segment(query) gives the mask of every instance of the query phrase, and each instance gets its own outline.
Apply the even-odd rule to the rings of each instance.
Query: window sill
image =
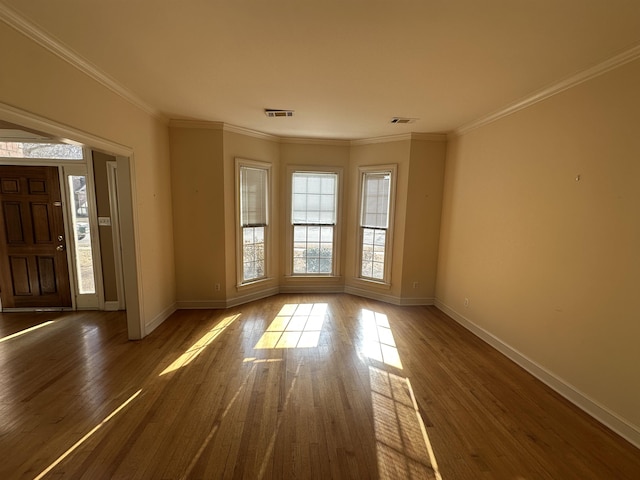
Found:
[[[383,281],[361,278],[357,277],[354,278],[352,283],[355,285],[359,285],[363,287],[375,288],[387,290],[391,290],[391,284]]]
[[[264,285],[275,280],[273,277],[266,277],[264,278],[258,279],[236,285],[236,289],[239,291],[252,288],[252,287],[256,287]]]
[[[342,276],[326,274],[297,274],[295,275],[285,275],[284,279],[287,282],[307,282],[311,280],[315,281],[322,280],[328,282],[340,282],[344,279]]]

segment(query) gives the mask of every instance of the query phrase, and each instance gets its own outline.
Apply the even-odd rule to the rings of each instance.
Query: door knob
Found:
[[[64,250],[64,246],[62,245],[58,245],[56,248],[57,251],[62,251]]]

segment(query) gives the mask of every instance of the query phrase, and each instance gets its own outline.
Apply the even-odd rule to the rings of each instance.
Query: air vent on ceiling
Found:
[[[395,124],[407,124],[414,123],[418,119],[414,118],[398,117],[393,117],[390,123]]]
[[[269,117],[292,117],[294,112],[293,110],[289,110],[269,109],[265,109],[265,114]]]

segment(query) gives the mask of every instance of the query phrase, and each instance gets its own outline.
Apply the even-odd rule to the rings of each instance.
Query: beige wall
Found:
[[[463,135],[449,143],[436,296],[446,306],[493,335],[575,389],[640,430],[640,347],[640,314],[636,300],[640,283],[640,214],[640,88],[640,64],[639,60],[607,73],[517,113]],[[466,309],[463,303],[465,298],[471,301]]]
[[[404,235],[403,253],[402,286],[401,296],[405,299],[415,298],[419,303],[432,302],[435,297],[435,292],[443,190],[446,150],[446,140],[440,141],[413,140],[411,144],[409,172],[408,177],[406,216]]]
[[[173,195],[173,208],[177,296],[178,302],[224,301],[225,297],[225,275],[224,182],[224,172],[222,158],[223,133],[221,129],[201,128],[179,128],[171,126],[170,130],[171,146],[171,176]],[[216,290],[215,285],[220,284],[220,290]]]
[[[165,122],[141,110],[17,32],[4,23],[0,23],[0,44],[12,47],[3,49],[3,73],[0,77],[0,102],[118,144],[126,146],[133,150],[135,204],[134,209],[138,223],[136,231],[139,263],[140,316],[144,324],[151,325],[163,319],[171,310],[175,300],[174,244],[173,245],[168,129]]]

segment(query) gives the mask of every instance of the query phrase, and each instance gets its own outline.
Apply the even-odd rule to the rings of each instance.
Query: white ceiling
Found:
[[[355,139],[414,132],[449,132],[640,44],[640,0],[171,0],[0,0],[14,10],[168,118],[218,121],[280,136]],[[266,118],[264,108],[295,109],[293,118]],[[420,119],[411,125],[394,125],[389,122],[394,115]]]

